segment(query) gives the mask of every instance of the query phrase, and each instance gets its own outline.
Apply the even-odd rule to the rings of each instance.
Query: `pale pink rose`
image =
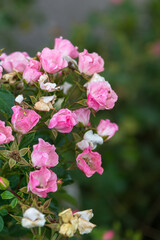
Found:
[[[6,72],[13,72],[15,70],[21,72],[23,72],[24,71],[26,66],[28,62],[29,55],[25,52],[14,52],[8,55],[4,54],[2,54],[0,59],[2,60],[1,64],[3,68],[4,68]]]
[[[112,240],[114,237],[115,236],[114,231],[110,230],[110,231],[105,232],[102,238],[102,240]]]
[[[110,85],[107,81],[101,81],[93,82],[95,81],[91,82],[90,82],[87,87],[87,105],[91,108],[92,108],[97,111],[100,110],[111,109],[114,107],[115,103],[116,102],[118,98],[117,94],[113,91]]]
[[[109,119],[105,119],[107,120],[101,120],[98,126],[97,127],[97,131],[98,135],[99,135],[106,138],[106,140],[108,140],[114,135],[117,130],[118,132],[118,125],[115,123],[111,123]]]
[[[42,72],[40,72],[41,67],[41,63],[39,61],[33,60],[31,59],[27,65],[23,73],[23,78],[27,81],[25,82],[33,84],[33,82],[38,82],[39,79],[42,74]]]
[[[30,172],[30,176],[28,185],[27,189],[31,191],[33,193],[39,196],[39,197],[46,198],[48,192],[56,192],[57,190],[57,176],[54,172],[50,170],[45,167],[43,167],[39,170],[35,170],[37,171]]]
[[[41,54],[40,59],[42,66],[45,71],[49,73],[55,73],[68,66],[68,65],[67,61],[63,59],[63,56],[61,52],[57,50],[53,49],[50,49],[46,47],[46,48],[43,49]]]
[[[55,42],[54,49],[59,51],[61,52],[63,56],[68,56],[72,58],[74,58],[78,57],[79,54],[77,50],[79,48],[74,46],[73,45],[69,40],[65,39],[64,40],[61,36],[60,38],[55,38]]]
[[[50,143],[44,141],[43,139],[39,138],[39,143],[37,145],[33,145],[33,151],[31,155],[31,159],[34,167],[48,167],[48,168],[56,166],[58,163],[58,158],[59,158],[56,152],[54,151],[56,150],[55,146],[50,144]]]
[[[37,114],[34,110],[24,109],[19,106],[14,106],[12,107],[13,113],[11,120],[12,123],[15,130],[20,133],[25,134],[31,130],[38,122],[41,117],[41,116]]]
[[[76,117],[77,118],[75,113],[74,113],[68,109],[63,109],[59,110],[56,114],[54,114],[49,123],[48,128],[53,128],[58,129],[56,130],[62,133],[68,133],[72,131],[74,125],[75,126],[77,123]]]
[[[78,109],[74,111],[72,111],[76,114],[77,118],[77,123],[81,123],[85,126],[89,126],[90,125],[89,121],[90,119],[90,115],[91,111],[87,108],[82,108]]]
[[[97,152],[92,152],[90,145],[89,147],[85,149],[82,153],[77,156],[76,160],[78,168],[84,172],[87,177],[91,177],[95,172],[99,173],[101,176],[103,172],[103,168],[101,166],[102,162],[101,159],[101,155]]]
[[[0,144],[5,144],[11,142],[9,141],[14,141],[14,136],[12,134],[12,130],[10,126],[5,126],[5,122],[0,120]]]
[[[0,78],[1,80],[3,69],[0,65]]]
[[[79,71],[88,75],[93,75],[94,73],[98,73],[104,71],[104,60],[96,53],[88,53],[88,52],[85,48],[84,51],[80,53],[79,54],[79,61],[78,65]]]

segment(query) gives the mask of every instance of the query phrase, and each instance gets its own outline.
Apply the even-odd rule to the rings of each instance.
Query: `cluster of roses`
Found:
[[[20,73],[24,83],[38,88],[41,93],[38,101],[32,106],[25,102],[23,95],[18,95],[15,99],[15,106],[12,107],[13,113],[11,120],[13,128],[19,135],[23,135],[27,133],[35,127],[39,121],[41,117],[35,110],[40,111],[46,111],[55,110],[48,123],[48,128],[64,134],[72,132],[74,126],[78,127],[83,126],[83,138],[76,142],[76,155],[76,161],[78,168],[82,170],[88,178],[96,172],[102,175],[103,171],[102,165],[101,156],[98,152],[91,151],[97,147],[97,144],[101,144],[112,137],[119,128],[115,123],[111,123],[109,119],[101,120],[96,129],[92,129],[90,122],[90,116],[92,112],[96,112],[100,110],[111,109],[113,108],[118,98],[116,93],[112,89],[109,83],[103,77],[98,74],[104,70],[104,60],[96,53],[89,53],[86,49],[82,52],[78,53],[78,48],[72,45],[70,41],[61,37],[55,39],[54,49],[44,48],[42,52],[38,52],[36,58],[31,58],[26,52],[15,52],[9,55],[1,54],[0,59],[0,78],[3,81],[12,79]],[[57,175],[49,168],[57,166],[59,159],[55,146],[39,138],[39,143],[33,146],[33,151],[31,155],[31,161],[36,170],[30,173],[28,185],[28,190],[42,198],[46,198],[48,192],[53,192],[57,191]],[[64,100],[68,97],[68,93],[73,86],[72,84],[64,80],[63,84],[59,84],[55,83],[55,79],[61,77],[67,68],[79,75],[88,81],[82,87],[86,91],[87,99],[84,107],[78,109],[70,110],[67,108],[60,108],[57,112],[55,104],[58,102],[58,92],[63,91]],[[5,126],[5,122],[0,121],[0,144],[5,144],[15,140],[10,126]],[[4,69],[8,74],[2,75]],[[51,95],[52,91],[56,94]],[[75,59],[78,58],[78,64]]]

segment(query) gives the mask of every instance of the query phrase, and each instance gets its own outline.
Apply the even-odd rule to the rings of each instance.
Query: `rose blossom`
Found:
[[[77,123],[81,123],[85,126],[89,126],[90,125],[89,121],[90,119],[90,115],[91,111],[87,108],[81,108],[74,111],[75,115],[76,113],[77,119]]]
[[[27,109],[24,109],[19,106],[14,106],[12,107],[13,113],[11,120],[12,123],[15,130],[20,133],[25,134],[31,130],[38,122],[41,117],[41,116],[36,113],[35,111]]]
[[[0,65],[0,78],[1,80],[3,69]]]
[[[98,135],[102,136],[103,137],[107,137],[107,141],[108,140],[114,135],[117,130],[118,132],[118,125],[115,123],[111,123],[109,119],[105,119],[107,120],[101,120],[98,126],[97,127],[97,131]]]
[[[68,133],[72,131],[74,125],[75,126],[77,123],[76,118],[76,114],[68,109],[63,109],[59,110],[56,114],[54,114],[49,123],[48,128],[53,128],[58,129],[56,130],[62,133]]]
[[[50,192],[56,192],[57,190],[57,176],[54,172],[50,170],[45,167],[43,167],[39,170],[35,170],[37,171],[30,172],[30,177],[27,189],[29,190],[40,197],[45,198],[47,197],[47,193]]]
[[[103,236],[102,240],[112,240],[114,237],[115,236],[114,231],[110,230],[110,231],[105,232]]]
[[[46,48],[43,49],[41,54],[40,59],[42,66],[45,71],[49,73],[55,73],[64,68],[68,66],[68,65],[67,61],[63,59],[62,53],[59,51],[54,49],[50,49],[46,47]]]
[[[89,107],[95,109],[93,110],[99,111],[97,110],[111,109],[114,107],[115,103],[116,102],[118,98],[117,94],[113,91],[110,85],[107,81],[92,81],[91,83],[90,81],[87,87],[87,103]]]
[[[84,51],[80,53],[79,54],[79,64],[78,62],[79,71],[88,75],[93,75],[94,73],[98,73],[104,71],[104,60],[96,53],[88,53],[88,52],[85,48]]]
[[[0,120],[0,144],[5,144],[11,142],[9,141],[14,141],[14,136],[12,134],[12,130],[10,126],[5,126],[5,122]]]
[[[31,155],[31,159],[34,167],[43,167],[45,166],[49,168],[52,167],[56,166],[58,163],[58,158],[59,158],[56,152],[54,151],[56,150],[55,146],[50,144],[50,143],[44,141],[43,139],[39,138],[39,143],[35,145],[33,145],[33,151]]]
[[[103,138],[97,134],[96,134],[92,132],[94,131],[90,130],[86,132],[83,137],[83,140],[77,143],[77,145],[81,150],[85,150],[83,149],[88,148],[89,145],[93,151],[97,146],[97,144],[98,144],[102,145],[103,143]]]
[[[74,58],[78,57],[79,54],[77,50],[79,48],[74,46],[73,45],[69,40],[65,39],[64,40],[61,36],[60,38],[55,38],[55,44],[54,49],[59,51],[61,52],[63,56],[68,56],[72,58]]]
[[[28,62],[27,58],[29,58],[29,55],[25,52],[19,52],[17,51],[12,53],[7,56],[6,54],[2,54],[0,59],[2,60],[1,64],[3,68],[4,68],[6,72],[13,72],[15,68],[16,71],[23,72]]]
[[[78,168],[84,172],[87,177],[90,177],[96,172],[102,175],[103,171],[103,168],[101,166],[102,162],[101,161],[101,155],[97,152],[93,152],[92,153],[91,148],[89,145],[89,147],[85,149],[82,153],[78,155],[76,159]]]
[[[28,83],[34,84],[32,83],[34,82],[38,82],[38,80],[42,74],[40,71],[41,67],[41,63],[39,61],[33,60],[31,59],[29,63],[27,65],[23,73],[23,77],[27,82]]]

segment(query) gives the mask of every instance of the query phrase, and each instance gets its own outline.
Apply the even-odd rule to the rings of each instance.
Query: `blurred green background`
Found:
[[[115,240],[160,240],[160,183],[160,149],[159,145],[160,141],[160,130],[159,126],[160,120],[160,0],[143,1],[140,5],[133,0],[125,0],[115,4],[110,0],[106,8],[99,10],[88,11],[85,22],[83,21],[72,24],[71,30],[67,32],[62,29],[58,29],[56,25],[49,35],[42,36],[42,42],[38,44],[33,43],[33,48],[25,45],[25,41],[20,44],[17,40],[18,31],[22,31],[26,37],[29,29],[36,26],[42,26],[44,29],[45,17],[36,7],[32,8],[36,1],[22,0],[0,0],[0,48],[6,47],[6,52],[20,50],[28,50],[30,54],[34,54],[43,48],[42,43],[53,46],[54,38],[64,33],[64,37],[72,41],[82,52],[85,47],[90,52],[95,51],[105,59],[105,70],[102,74],[111,84],[113,88],[119,96],[119,100],[113,110],[109,111],[100,111],[95,119],[94,124],[98,124],[100,120],[108,118],[119,125],[119,130],[113,138],[102,146],[96,150],[103,155],[103,166],[105,170],[102,176],[96,175],[88,179],[78,170],[72,174],[79,186],[81,198],[79,209],[93,209],[95,215],[92,221],[98,226],[91,235],[84,236],[82,239],[101,240],[104,233],[109,230],[115,230]]]

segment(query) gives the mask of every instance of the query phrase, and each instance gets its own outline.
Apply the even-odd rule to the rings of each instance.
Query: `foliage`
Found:
[[[94,12],[83,25],[76,25],[73,32],[72,41],[82,48],[86,47],[90,52],[94,51],[99,52],[107,64],[103,76],[112,83],[119,97],[119,101],[112,113],[105,112],[99,112],[99,119],[109,117],[114,121],[118,122],[120,131],[107,145],[99,148],[103,158],[103,165],[106,170],[101,179],[98,179],[96,175],[88,183],[77,173],[77,180],[81,182],[80,186],[82,191],[82,207],[86,209],[91,202],[92,207],[96,209],[95,217],[95,221],[98,226],[103,226],[101,234],[108,229],[114,229],[117,233],[117,239],[129,240],[134,239],[159,239],[160,235],[158,231],[159,227],[159,217],[160,217],[158,204],[159,200],[159,186],[158,188],[160,166],[159,155],[159,150],[160,132],[159,128],[160,112],[159,110],[160,102],[159,94],[160,84],[159,78],[160,74],[160,55],[153,53],[153,47],[160,39],[160,33],[159,29],[160,19],[160,1],[154,0],[152,1],[144,1],[141,8],[135,5],[134,1],[125,1],[118,5],[114,5],[110,8],[100,13]],[[96,230],[94,230],[92,239],[101,239],[96,237]],[[95,121],[98,122],[98,115]]]

